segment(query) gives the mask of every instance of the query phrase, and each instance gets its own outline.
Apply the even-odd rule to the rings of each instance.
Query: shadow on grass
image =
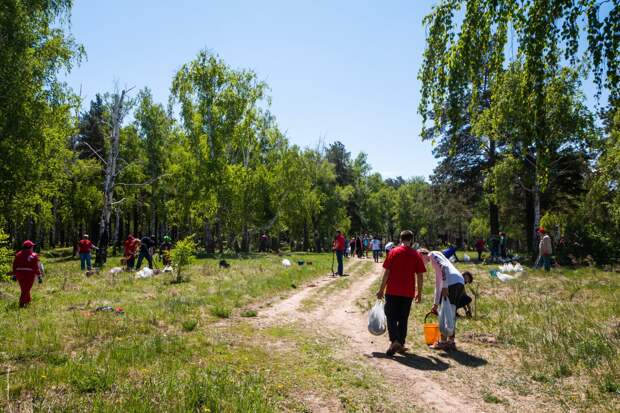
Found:
[[[370,357],[376,358],[391,359],[406,366],[420,370],[427,371],[444,371],[449,368],[449,364],[444,362],[438,358],[433,356],[427,357],[420,356],[410,353],[403,355],[396,355],[392,357],[387,356],[384,352],[373,352]]]
[[[488,364],[487,360],[470,354],[459,350],[451,350],[439,355],[442,357],[451,359],[464,366],[476,368]]]

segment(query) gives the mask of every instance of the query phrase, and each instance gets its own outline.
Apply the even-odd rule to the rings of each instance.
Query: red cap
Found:
[[[546,230],[542,227],[538,227],[536,231],[540,233],[544,233],[545,231]]]
[[[22,246],[25,248],[31,248],[35,246],[35,245],[36,244],[29,240],[27,240],[23,242]]]

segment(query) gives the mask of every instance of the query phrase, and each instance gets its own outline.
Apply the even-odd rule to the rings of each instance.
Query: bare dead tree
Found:
[[[128,111],[128,106],[125,101],[128,91],[124,89],[119,93],[112,94],[111,111],[111,124],[110,147],[107,160],[105,163],[105,171],[103,191],[104,198],[99,227],[99,245],[103,254],[103,261],[105,261],[105,250],[109,243],[109,237],[108,230],[114,205],[114,192],[116,184],[116,178],[120,172],[118,166],[120,147],[120,133],[123,121]]]

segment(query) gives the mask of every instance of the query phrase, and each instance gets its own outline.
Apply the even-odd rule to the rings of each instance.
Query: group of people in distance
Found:
[[[506,233],[500,231],[497,235],[493,234],[490,236],[486,244],[482,238],[478,238],[475,243],[474,247],[478,255],[478,261],[481,262],[484,251],[487,250],[487,245],[490,253],[491,262],[496,262],[499,258],[506,259],[508,256],[508,247],[507,249],[508,242],[507,238]]]
[[[360,234],[352,237],[347,243],[345,240],[345,256],[356,256],[359,258],[369,258],[368,255],[371,250],[375,262],[378,262],[383,246],[382,240],[380,236],[376,235]]]
[[[135,237],[130,233],[124,243],[124,254],[121,260],[122,264],[130,271],[134,269],[139,270],[145,258],[149,268],[153,269],[153,258],[156,244],[155,240],[155,236],[145,236],[140,239]],[[89,238],[89,234],[83,234],[82,238],[78,243],[78,248],[81,270],[92,270],[92,260],[91,251],[98,249]],[[170,265],[170,258],[169,254],[172,247],[172,238],[167,235],[163,237],[163,241],[159,249],[160,256],[164,265]]]
[[[338,269],[336,274],[342,276],[344,263],[343,262],[344,256],[356,256],[359,258],[368,258],[369,251],[372,251],[373,259],[375,263],[378,263],[384,247],[388,253],[389,251],[388,243],[384,246],[382,239],[379,236],[359,235],[353,237],[349,240],[346,239],[344,233],[338,230],[333,242],[332,248],[336,255],[338,264]]]
[[[388,254],[383,264],[384,272],[379,289],[376,294],[378,299],[385,299],[385,311],[390,345],[386,353],[389,357],[397,353],[403,353],[408,350],[405,346],[407,334],[408,320],[412,302],[421,303],[422,299],[423,275],[426,271],[426,265],[430,263],[435,275],[435,291],[431,312],[437,314],[440,306],[447,305],[446,310],[451,311],[454,319],[456,319],[456,310],[463,302],[465,291],[465,284],[473,282],[473,275],[467,271],[461,273],[441,251],[430,251],[424,248],[417,249],[413,248],[413,232],[404,230],[400,235],[400,245],[394,247]],[[449,337],[442,334],[440,339],[430,346],[434,349],[455,349],[455,334]]]
[[[140,239],[133,236],[133,234],[129,234],[127,238],[124,242],[124,253],[121,262],[125,265],[127,270],[131,271],[134,270],[134,264],[136,270],[140,270],[143,260],[146,259],[149,268],[153,270],[153,259],[156,244],[154,235],[150,236],[145,236]],[[167,266],[171,264],[170,253],[172,246],[172,240],[170,236],[165,235],[159,248],[159,252],[163,265]]]

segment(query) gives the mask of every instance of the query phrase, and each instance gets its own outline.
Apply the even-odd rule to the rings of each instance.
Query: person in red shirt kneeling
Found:
[[[413,238],[413,233],[407,230],[400,233],[401,244],[391,250],[383,264],[385,270],[379,290],[376,295],[379,300],[385,298],[385,312],[387,320],[387,328],[391,344],[385,355],[392,356],[397,352],[402,353],[407,351],[405,344],[407,333],[407,324],[412,302],[415,297],[415,303],[420,303],[423,284],[423,274],[426,270],[423,260],[416,250],[412,248]],[[417,290],[416,287],[416,277],[417,279]]]
[[[19,307],[25,307],[30,303],[31,299],[30,292],[36,277],[41,277],[41,269],[38,256],[32,249],[35,245],[32,241],[28,240],[23,243],[23,249],[16,253],[13,263],[13,273],[19,283],[21,292],[19,302]]]

